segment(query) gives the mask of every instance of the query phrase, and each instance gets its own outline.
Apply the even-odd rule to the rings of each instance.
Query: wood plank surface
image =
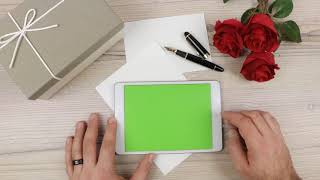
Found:
[[[214,61],[226,68],[226,72],[220,73],[210,71],[192,72],[184,74],[190,80],[218,80],[222,82],[223,98],[223,110],[260,109],[271,112],[278,118],[298,172],[304,179],[311,180],[319,179],[320,175],[320,20],[319,16],[320,0],[294,0],[295,7],[290,19],[294,19],[301,27],[303,42],[299,44],[291,43],[283,43],[276,54],[277,61],[281,68],[277,75],[275,80],[261,84],[244,80],[239,73],[243,59],[235,60],[220,53],[211,45]],[[88,68],[66,86],[49,101],[28,101],[0,65],[0,180],[24,180],[28,179],[57,180],[67,179],[64,168],[64,154],[63,150],[65,138],[73,132],[75,122],[79,120],[86,120],[90,112],[100,112],[104,120],[113,113],[94,90],[96,86],[125,63],[125,57],[123,40],[108,51]],[[213,25],[216,20],[221,19],[240,17],[242,12],[255,4],[255,0],[242,1],[238,0],[232,0],[226,5],[220,0],[106,0],[125,22],[150,18],[197,13],[205,13],[206,21],[209,32],[208,37],[212,38]],[[194,154],[167,176],[162,176],[160,172],[155,166],[152,171],[151,179],[205,179],[240,179],[238,175],[234,170],[226,151],[220,153],[208,154]],[[142,156],[122,156],[117,159],[119,172],[126,175],[131,173]],[[0,17],[5,16],[7,12],[23,0],[0,0]]]

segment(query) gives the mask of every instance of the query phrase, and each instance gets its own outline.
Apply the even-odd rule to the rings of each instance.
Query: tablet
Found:
[[[118,122],[116,149],[117,154],[136,154],[159,153],[176,153],[199,152],[213,152],[222,150],[222,132],[221,109],[221,102],[220,83],[217,81],[183,81],[181,82],[141,82],[119,83],[115,84],[115,116]]]

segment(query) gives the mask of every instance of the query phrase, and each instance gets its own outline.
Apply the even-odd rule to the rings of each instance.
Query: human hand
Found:
[[[269,113],[261,111],[242,111],[240,112],[223,112],[223,118],[225,123],[231,126],[227,133],[228,139],[226,144],[236,170],[246,179],[253,180],[296,180],[300,179],[297,174],[294,168],[289,151],[286,145],[278,123],[274,117]]]
[[[115,154],[116,132],[117,125],[115,117],[108,119],[108,123],[100,151],[99,156],[97,153],[97,143],[96,145],[98,134],[99,118],[97,114],[91,114],[90,119],[89,117],[88,125],[84,122],[78,122],[76,126],[75,135],[74,137],[68,137],[66,142],[65,151],[66,170],[70,180],[124,180],[124,178],[120,176],[116,173],[115,160]],[[146,179],[151,168],[154,157],[153,153],[145,156],[143,160],[140,163],[135,172],[131,178],[131,180],[144,180]],[[73,165],[73,160],[78,160],[83,158],[83,164],[77,165]]]

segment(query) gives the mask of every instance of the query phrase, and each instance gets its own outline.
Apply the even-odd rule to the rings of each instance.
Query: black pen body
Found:
[[[214,70],[216,71],[223,72],[224,70],[223,68],[211,62],[206,60],[201,57],[196,56],[192,54],[188,53],[178,50],[175,51],[176,55],[177,55],[188,60],[201,65]]]
[[[203,57],[205,59],[207,59],[210,54],[202,45],[193,35],[188,32],[185,32],[184,35],[185,36],[187,41],[189,42],[192,47],[193,45],[193,48],[195,48],[199,55]]]

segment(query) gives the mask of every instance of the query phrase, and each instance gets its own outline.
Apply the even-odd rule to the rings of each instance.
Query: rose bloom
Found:
[[[257,14],[253,16],[245,27],[243,36],[244,42],[245,47],[246,47],[252,51],[257,52],[273,52],[277,50],[279,46],[279,39],[277,31],[272,20],[269,15],[263,14]]]
[[[213,38],[213,41],[214,45],[221,53],[228,54],[233,57],[236,58],[240,56],[242,52],[244,47],[242,38],[241,34],[243,27],[244,27],[242,23],[235,19],[230,19],[223,21],[224,22],[217,21],[215,27],[215,34]]]
[[[264,82],[273,79],[275,75],[275,69],[280,69],[276,63],[275,65],[275,59],[273,54],[269,52],[252,52],[246,59],[244,63],[242,68],[241,73],[247,80],[251,80],[259,82]]]

